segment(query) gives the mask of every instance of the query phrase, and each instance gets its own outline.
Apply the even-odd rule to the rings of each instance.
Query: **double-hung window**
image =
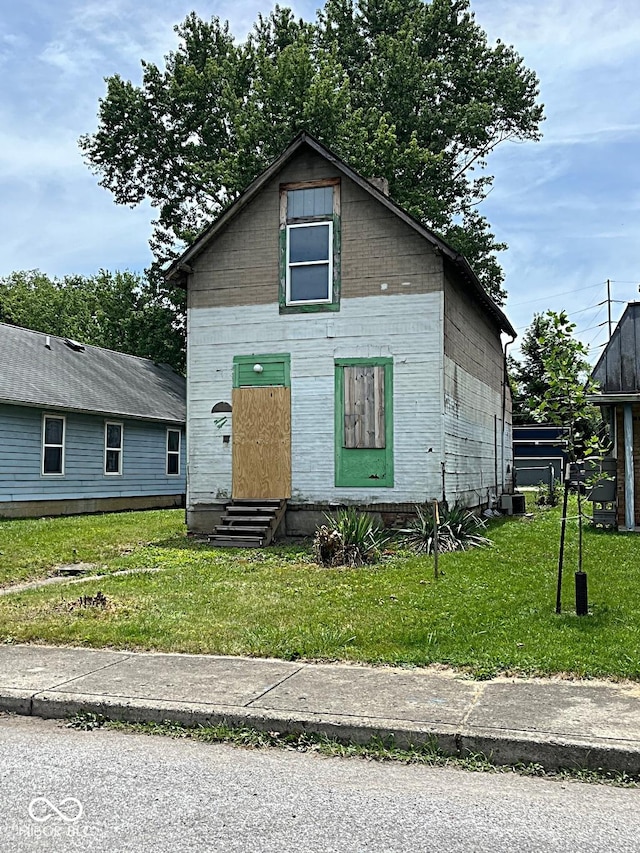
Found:
[[[333,222],[328,222],[291,224],[287,226],[287,301],[288,305],[299,304],[331,303],[332,293],[332,240]]]
[[[281,290],[281,310],[336,310],[339,306],[339,185],[336,180],[318,185],[285,185],[281,191],[281,233],[282,239]]]
[[[43,438],[42,453],[42,475],[64,475],[65,419],[65,417],[44,415],[42,433]]]
[[[105,422],[105,442],[104,471],[105,475],[122,475],[123,434],[123,426],[121,423],[109,422]]]
[[[167,429],[167,437],[166,470],[167,475],[180,475],[180,451],[181,435],[180,430],[172,429]]]

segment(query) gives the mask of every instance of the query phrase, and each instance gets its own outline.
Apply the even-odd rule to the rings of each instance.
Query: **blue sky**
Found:
[[[489,159],[489,172],[496,176],[493,190],[481,207],[499,238],[510,245],[501,257],[509,293],[506,311],[520,333],[529,325],[534,311],[567,309],[595,360],[606,337],[606,306],[597,306],[606,296],[605,280],[611,279],[614,321],[627,300],[640,298],[640,57],[640,15],[636,0],[472,0],[473,11],[493,42],[497,37],[514,46],[539,77],[546,116],[542,143],[504,144]],[[208,3],[192,0],[26,0],[2,5],[0,47],[3,85],[0,91],[0,276],[19,269],[39,269],[51,275],[92,274],[100,268],[142,270],[150,261],[148,242],[153,211],[147,206],[132,209],[116,206],[82,161],[76,139],[96,127],[98,100],[105,92],[104,78],[115,73],[139,83],[141,58],[158,63],[176,44],[173,28],[192,9],[205,19],[215,14],[230,21],[233,34],[243,39],[259,12],[266,13],[272,7],[258,0]],[[298,14],[312,19],[318,3],[297,0],[291,4]]]

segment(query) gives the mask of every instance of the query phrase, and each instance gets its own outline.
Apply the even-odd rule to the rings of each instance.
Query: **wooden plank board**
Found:
[[[375,368],[374,382],[375,384],[375,440],[374,447],[380,449],[385,448],[386,444],[385,425],[385,404],[384,367],[378,364]]]
[[[344,446],[348,448],[356,446],[356,422],[357,416],[354,410],[354,387],[355,383],[354,374],[354,368],[347,367],[343,368],[344,384]]]
[[[344,366],[344,448],[380,449],[385,447],[385,409],[384,386],[384,366],[377,365]]]
[[[235,388],[232,393],[233,419],[232,466],[232,495],[234,499],[252,499],[289,498],[291,494],[291,405],[290,388],[282,387]]]
[[[375,415],[374,366],[368,366],[361,369],[361,388],[363,413],[362,418],[363,426],[360,446],[367,448],[375,447]]]

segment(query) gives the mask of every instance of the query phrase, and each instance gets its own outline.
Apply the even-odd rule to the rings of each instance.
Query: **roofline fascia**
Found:
[[[25,401],[0,397],[0,404],[39,409],[43,411],[60,412],[93,415],[100,417],[116,417],[127,420],[132,420],[143,421],[149,423],[157,423],[186,426],[186,419],[166,418],[154,417],[115,411],[92,410],[80,408],[68,407],[42,402]]]
[[[629,402],[640,402],[640,392],[632,392],[626,393],[623,392],[619,393],[606,393],[590,395],[586,396],[587,402],[597,405],[608,405]]]
[[[308,136],[304,133],[299,134],[281,155],[275,160],[259,175],[249,185],[195,240],[193,244],[180,255],[167,269],[164,273],[165,280],[171,281],[181,272],[189,273],[190,260],[198,256],[212,237],[238,215],[275,173],[291,158],[304,143]],[[177,285],[184,288],[184,283],[177,281]]]

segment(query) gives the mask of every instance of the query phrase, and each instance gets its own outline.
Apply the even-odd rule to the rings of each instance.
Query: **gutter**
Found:
[[[0,404],[37,409],[48,412],[60,412],[93,415],[100,417],[116,417],[131,420],[180,426],[186,426],[186,419],[165,418],[158,416],[153,416],[113,411],[92,410],[59,405],[48,402],[38,402],[9,399],[0,398]]]

